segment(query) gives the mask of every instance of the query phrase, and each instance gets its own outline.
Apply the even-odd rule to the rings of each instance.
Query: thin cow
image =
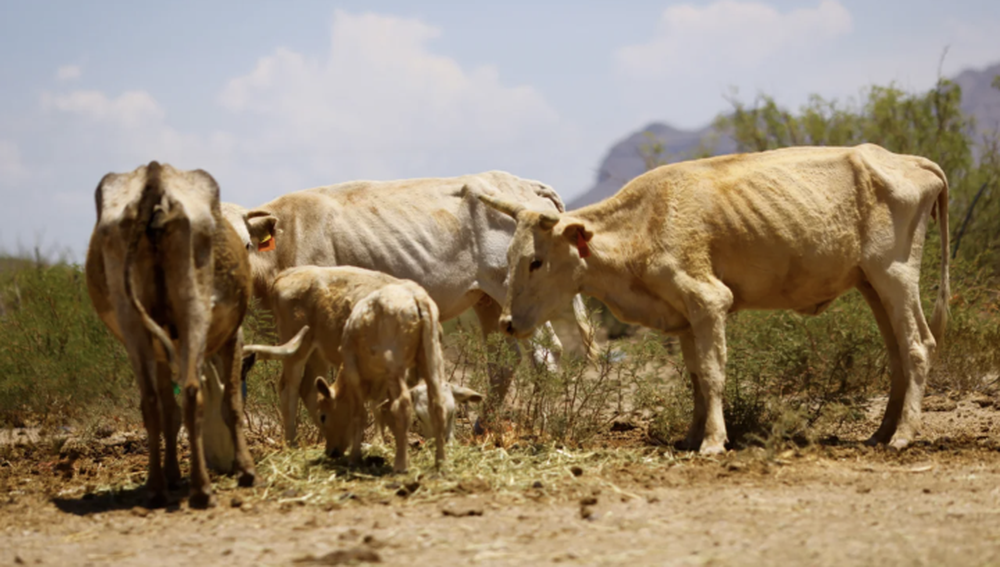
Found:
[[[240,327],[250,299],[250,271],[246,252],[235,230],[222,218],[217,182],[204,170],[184,171],[154,162],[128,173],[106,175],[96,189],[97,222],[87,252],[86,273],[89,295],[100,318],[125,347],[139,386],[142,413],[149,444],[149,470],[147,484],[153,506],[166,505],[168,488],[180,484],[176,445],[179,423],[172,379],[175,372],[182,388],[184,415],[191,451],[190,507],[207,507],[214,503],[202,443],[203,397],[201,379],[206,358],[215,355],[221,363],[220,375],[224,383],[221,399],[223,420],[231,436],[235,472],[240,486],[251,486],[256,476],[241,428],[242,402],[239,393],[242,337]],[[160,433],[165,439],[165,469],[161,462]]]
[[[250,254],[255,294],[269,310],[273,306],[272,283],[283,270],[299,266],[353,266],[379,271],[420,284],[439,307],[442,321],[454,318],[471,307],[476,311],[484,335],[497,331],[502,302],[506,294],[506,250],[515,229],[515,223],[478,202],[462,199],[462,188],[469,184],[482,193],[554,213],[565,210],[561,199],[549,185],[503,172],[495,171],[450,178],[429,178],[388,181],[355,181],[289,193],[250,211],[233,204],[223,203],[224,214],[239,232]],[[498,407],[507,393],[511,368],[491,369],[491,387],[487,407]],[[565,304],[572,302],[578,326],[589,355],[597,355],[581,298],[566,298]],[[300,393],[308,405],[315,396],[310,379],[305,381]],[[535,363],[544,362],[550,354],[537,348],[533,351]],[[549,323],[544,325],[554,344],[559,345]]]
[[[857,288],[871,308],[888,350],[892,382],[884,419],[868,443],[886,443],[900,450],[912,442],[918,431],[925,382],[936,348],[941,344],[947,321],[948,279],[948,184],[941,167],[926,158],[892,153],[874,144],[852,147],[803,147],[711,158],[662,166],[635,178],[611,198],[565,214],[534,210],[468,189],[482,201],[516,219],[518,226],[508,251],[508,293],[500,325],[512,336],[526,336],[572,294],[585,293],[605,302],[619,319],[678,335],[694,390],[694,418],[684,445],[705,454],[721,453],[728,439],[722,413],[726,357],[725,325],[727,313],[748,309],[789,309],[806,314],[819,314],[850,288]],[[929,218],[937,217],[941,243],[941,275],[932,321],[927,325],[920,303],[919,280],[922,252]]]

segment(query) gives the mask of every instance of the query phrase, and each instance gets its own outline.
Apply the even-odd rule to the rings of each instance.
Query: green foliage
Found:
[[[948,177],[950,186],[950,220],[953,234],[962,235],[959,252],[990,266],[994,273],[1000,273],[1000,148],[995,137],[978,140],[974,139],[974,120],[961,112],[961,87],[942,78],[935,88],[924,93],[908,93],[893,86],[873,86],[862,92],[859,101],[840,102],[815,95],[796,112],[783,108],[770,96],[761,93],[751,106],[732,96],[733,112],[715,119],[715,128],[732,134],[740,151],[761,151],[797,145],[849,146],[867,142],[878,144],[894,152],[924,156],[940,165]],[[967,227],[961,228],[967,216],[969,220]]]
[[[0,409],[0,425],[6,426],[36,423],[57,425],[85,417],[107,414],[135,416],[129,409],[122,413],[121,408],[137,408],[137,395],[125,350],[97,317],[87,293],[84,274],[79,267],[65,264],[47,265],[43,262],[3,258],[5,268],[0,274]]]

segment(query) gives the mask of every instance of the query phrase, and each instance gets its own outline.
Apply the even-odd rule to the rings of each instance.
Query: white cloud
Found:
[[[616,53],[619,66],[632,77],[660,77],[678,73],[697,75],[717,73],[719,65],[726,69],[737,67],[745,69],[758,66],[788,50],[807,50],[820,43],[848,33],[852,30],[852,15],[836,0],[822,0],[816,7],[796,9],[783,13],[764,3],[723,0],[702,7],[686,4],[672,6],[663,11],[657,35],[645,43],[623,47]]]
[[[69,81],[79,79],[82,75],[82,67],[77,65],[65,65],[59,67],[56,72],[56,79],[60,81]]]
[[[98,122],[109,122],[125,128],[135,128],[161,121],[164,117],[164,111],[153,97],[145,91],[127,91],[115,98],[110,98],[99,90],[76,90],[71,92],[54,94],[44,91],[41,101],[43,109],[73,114]]]
[[[418,174],[459,174],[479,166],[482,155],[505,154],[508,167],[537,159],[537,147],[553,141],[560,122],[556,113],[533,87],[504,85],[495,67],[462,68],[454,59],[433,53],[427,44],[442,31],[417,20],[372,14],[357,15],[337,10],[334,14],[329,51],[316,58],[283,48],[259,60],[251,73],[231,80],[219,96],[222,106],[254,123],[254,131],[242,138],[242,151],[262,155],[297,155],[314,173],[330,182],[355,176],[388,177]]]

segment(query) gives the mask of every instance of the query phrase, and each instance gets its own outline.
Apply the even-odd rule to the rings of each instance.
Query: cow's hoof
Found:
[[[168,505],[168,498],[166,493],[158,492],[150,494],[147,503],[147,507],[151,509],[155,509],[164,508]]]
[[[888,445],[889,448],[899,451],[906,449],[910,443],[909,439],[902,437],[897,437],[891,441]]]
[[[238,478],[238,486],[246,488],[247,487],[253,487],[255,483],[255,471],[251,469],[251,470],[239,473]]]
[[[210,492],[206,493],[200,492],[194,492],[189,496],[188,503],[189,507],[193,509],[206,509],[214,507],[216,505],[216,501],[214,497]]]
[[[700,447],[699,454],[702,456],[713,456],[723,454],[725,453],[725,448],[723,444],[707,444],[703,443],[701,449]]]
[[[473,435],[480,436],[485,434],[486,430],[483,426],[481,422],[480,418],[477,418],[473,425]]]
[[[681,451],[698,451],[701,445],[701,439],[696,440],[689,437],[678,441],[674,444],[674,448]]]

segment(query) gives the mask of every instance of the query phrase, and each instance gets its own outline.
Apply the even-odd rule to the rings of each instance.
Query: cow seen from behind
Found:
[[[180,484],[180,470],[177,458],[178,410],[173,391],[174,374],[181,386],[184,420],[189,437],[191,456],[190,507],[207,507],[214,503],[202,444],[203,396],[201,378],[207,357],[215,356],[220,362],[219,374],[224,383],[221,399],[223,419],[235,447],[232,468],[241,486],[253,485],[256,473],[242,432],[242,401],[239,394],[242,337],[240,327],[250,299],[251,283],[247,253],[235,230],[221,216],[218,185],[210,175],[202,170],[184,171],[154,161],[129,173],[105,175],[96,189],[97,222],[89,244],[85,269],[89,295],[100,318],[125,346],[140,392],[141,408],[149,445],[148,487],[154,507],[167,504],[167,490]],[[160,436],[165,440],[165,463],[161,461]]]

